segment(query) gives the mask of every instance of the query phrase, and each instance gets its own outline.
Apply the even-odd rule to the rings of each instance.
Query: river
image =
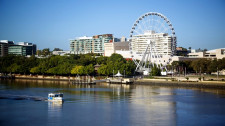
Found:
[[[142,85],[118,85],[114,84],[80,85],[76,85],[68,84],[68,82],[58,81],[28,80],[20,80],[6,81],[0,80],[0,126],[22,126],[27,125],[38,126],[42,125],[55,126],[65,125],[88,126],[147,126],[155,125],[158,126],[172,126],[176,125],[189,126],[195,125],[202,126],[206,126],[225,125],[225,90],[219,90],[188,88],[178,88]],[[49,92],[60,92],[64,94],[64,102],[49,102],[45,100]]]

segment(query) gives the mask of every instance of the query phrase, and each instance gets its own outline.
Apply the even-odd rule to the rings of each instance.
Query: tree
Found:
[[[11,72],[14,73],[18,72],[18,71],[20,67],[20,66],[15,63],[11,64],[8,68],[8,70],[11,74]]]
[[[85,74],[84,71],[84,66],[75,66],[73,69],[72,67],[71,74],[75,74],[84,75]]]
[[[73,65],[68,62],[66,62],[57,66],[58,69],[57,74],[70,74],[72,69]]]
[[[37,50],[36,53],[38,56],[42,55],[42,51],[41,50]]]
[[[93,56],[90,55],[92,54],[81,54],[80,57],[79,61],[78,59],[78,64],[81,65],[85,66],[91,64],[95,64],[96,60],[95,62],[95,57]]]
[[[200,59],[198,60],[192,61],[191,65],[196,72],[199,71],[199,73],[202,72],[200,73],[204,72],[208,72],[207,71],[209,64],[210,66],[211,60],[205,59]]]
[[[63,51],[63,49],[58,48],[54,48],[53,51]]]
[[[155,64],[154,64],[150,73],[150,75],[155,76],[160,76],[161,74],[161,69]]]
[[[222,58],[221,61],[221,69],[225,69],[225,58]]]
[[[123,57],[123,56],[119,54],[113,53],[108,59],[108,61],[117,62],[124,62],[125,64],[126,61]]]
[[[51,53],[50,54],[50,49],[48,48],[46,48],[41,51],[41,55],[46,56],[50,55]]]
[[[29,58],[22,56],[9,55],[4,57],[0,57],[0,72],[3,73],[10,73],[10,72],[26,74],[34,73],[37,74],[42,74],[63,75],[72,73],[73,74],[78,74],[82,75],[91,74],[95,74],[94,67],[96,63],[102,64],[98,72],[101,75],[113,75],[113,69],[115,73],[119,70],[122,74],[124,70],[126,71],[126,75],[132,75],[134,72],[136,66],[135,66],[134,62],[130,61],[126,61],[122,56],[118,54],[113,54],[111,57],[107,58],[109,57],[100,56],[96,58],[96,55],[92,53],[88,54],[75,55],[63,56],[51,56],[44,58],[37,58],[33,56]],[[49,49],[43,49],[43,52],[49,52]]]
[[[129,60],[124,64],[123,63],[122,70],[125,70],[125,74],[128,75],[133,75],[135,70],[136,66],[133,61]],[[122,71],[121,70],[121,72],[122,72]]]
[[[179,66],[179,62],[177,61],[173,61],[171,65],[172,65],[173,71],[175,69],[177,71],[179,70],[177,70]]]
[[[94,74],[94,70],[95,72],[93,64],[89,64],[89,65],[84,67],[84,74]]]
[[[212,60],[210,64],[209,65],[208,67],[207,65],[207,73],[216,72],[217,71],[218,63],[217,59],[213,59],[215,60]]]
[[[37,66],[30,69],[31,74],[32,73],[35,74],[41,73],[40,67]]]
[[[98,72],[97,70],[98,74],[103,75],[109,75],[108,70],[107,72],[108,66],[107,65],[101,64],[101,65],[98,70]]]
[[[101,64],[106,64],[108,57],[102,56],[100,56],[96,58],[96,63]]]

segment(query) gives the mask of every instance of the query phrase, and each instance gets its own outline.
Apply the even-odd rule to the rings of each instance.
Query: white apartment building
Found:
[[[149,47],[149,50],[153,50],[150,52],[154,52],[151,54],[159,57],[157,58],[151,58],[151,62],[158,64],[167,64],[167,63],[171,57],[172,51],[172,43],[173,39],[172,36],[171,36],[166,33],[157,33],[154,31],[147,31],[143,34],[138,35],[134,35],[131,39],[132,55],[134,56],[133,58],[140,60],[141,60],[144,53],[148,45],[149,40],[153,43],[150,49]]]
[[[154,42],[155,50],[157,54],[162,56],[163,55],[171,55],[172,51],[172,37],[170,36],[166,33],[155,33],[155,31],[148,31],[143,34],[139,35],[136,35],[132,37],[131,45],[132,47],[132,51],[138,54],[143,54],[145,51],[148,45],[148,40],[150,40]]]

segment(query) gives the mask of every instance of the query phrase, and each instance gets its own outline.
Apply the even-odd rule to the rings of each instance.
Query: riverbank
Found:
[[[139,84],[143,85],[160,86],[177,87],[189,87],[202,88],[206,88],[221,89],[225,89],[225,82],[221,81],[209,81],[193,82],[187,82],[173,81],[165,79],[141,79],[137,80],[133,83],[139,85]]]
[[[97,76],[75,76],[77,75],[69,76],[65,76],[51,75],[53,76],[47,75],[27,75],[15,74],[11,74],[13,75],[8,75],[0,76],[0,78],[5,79],[23,79],[38,80],[46,80],[61,81],[72,81],[80,79],[81,80],[85,80],[89,78],[93,80],[97,79],[98,80],[104,78],[100,76],[95,77]]]
[[[177,87],[187,87],[204,88],[223,89],[225,89],[225,81],[178,81],[175,79],[164,78],[150,79],[144,78],[135,79],[135,80],[133,84],[140,85],[145,85],[160,86]],[[40,80],[57,81],[65,81],[72,82],[77,79],[76,76],[55,76],[37,75],[19,75],[15,74],[17,75],[13,75],[13,79],[19,79],[36,80]],[[83,78],[81,75],[81,79],[85,79],[87,77],[83,76]],[[8,77],[5,79],[12,79],[12,77]]]

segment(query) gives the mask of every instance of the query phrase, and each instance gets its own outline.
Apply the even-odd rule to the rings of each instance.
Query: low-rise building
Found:
[[[31,43],[25,42],[19,42],[18,44],[14,44],[9,46],[8,49],[8,54],[13,54],[17,55],[28,56],[35,55],[36,53],[36,45]]]
[[[0,57],[8,55],[8,48],[9,46],[14,44],[14,41],[2,40],[0,40]]]
[[[115,49],[113,41],[112,43],[104,43],[104,56],[108,56],[108,57],[112,55],[114,52],[115,54]]]
[[[120,54],[121,55],[125,58],[131,58],[131,55],[129,49],[129,42],[114,42],[110,43],[105,43],[104,46],[105,47],[104,56],[110,56],[114,53]]]
[[[191,58],[205,58],[220,59],[225,58],[225,48],[219,48],[221,49],[217,49],[206,51],[200,51],[192,50],[191,53],[188,54],[188,57]]]
[[[222,49],[217,49],[206,51],[205,56],[207,58],[215,58],[220,59],[225,58],[225,48],[220,48]]]
[[[69,51],[52,51],[53,56],[54,55],[58,55],[62,56],[70,54],[75,54],[73,52]]]

